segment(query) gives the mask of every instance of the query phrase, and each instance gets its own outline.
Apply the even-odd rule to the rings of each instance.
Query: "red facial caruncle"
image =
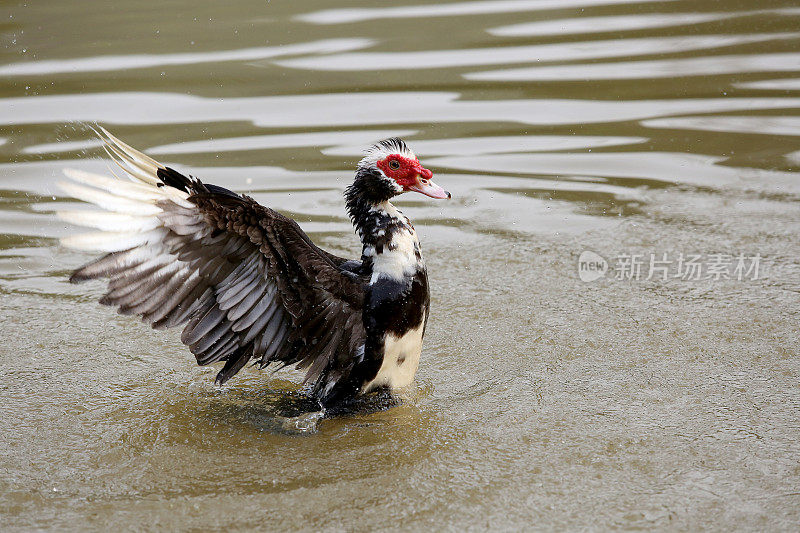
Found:
[[[377,161],[376,165],[386,176],[393,180],[402,187],[404,192],[411,191],[419,192],[433,198],[443,199],[447,199],[451,197],[450,193],[445,190],[431,181],[432,173],[429,169],[423,167],[418,159],[404,156],[397,154],[392,154],[381,160]]]

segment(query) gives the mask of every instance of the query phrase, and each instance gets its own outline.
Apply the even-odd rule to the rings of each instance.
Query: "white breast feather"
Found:
[[[363,388],[365,393],[377,387],[384,386],[396,389],[408,386],[413,380],[418,368],[421,354],[425,317],[423,316],[422,323],[416,328],[399,337],[389,334],[385,338],[383,362],[375,378]]]

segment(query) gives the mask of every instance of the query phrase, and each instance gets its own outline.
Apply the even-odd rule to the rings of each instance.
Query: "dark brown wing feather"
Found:
[[[361,315],[365,285],[361,279],[341,271],[337,266],[345,261],[328,253],[315,246],[295,221],[257,203],[249,197],[222,196],[211,193],[201,193],[190,198],[204,215],[209,226],[230,235],[237,235],[246,239],[259,253],[262,273],[257,277],[269,279],[273,283],[280,306],[274,306],[278,312],[283,311],[289,326],[277,338],[285,338],[285,347],[266,358],[259,352],[266,342],[255,343],[254,357],[260,356],[262,365],[278,360],[285,365],[298,364],[299,369],[309,367],[307,380],[312,382],[346,362],[356,352],[364,337]],[[263,312],[249,316],[251,320],[266,320]],[[249,302],[243,297],[244,307]]]
[[[242,195],[186,177],[147,158],[108,134],[106,141],[110,154],[132,176],[146,172],[141,181],[182,191],[187,201],[166,197],[152,202],[158,209],[155,236],[132,248],[114,251],[74,272],[71,281],[109,278],[109,290],[100,302],[118,307],[121,313],[138,315],[156,329],[185,325],[181,336],[201,365],[226,361],[216,380],[223,384],[252,359],[263,366],[275,362],[307,369],[306,381],[315,393],[347,374],[353,365],[353,357],[364,343],[364,331],[361,316],[365,281],[338,268],[346,260],[319,249],[293,220]]]

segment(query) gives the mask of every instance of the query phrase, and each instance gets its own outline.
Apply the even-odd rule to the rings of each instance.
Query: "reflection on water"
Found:
[[[700,76],[754,72],[776,72],[800,70],[800,53],[787,53],[783,54],[772,54],[717,56],[710,58],[693,58],[665,60],[544,67],[536,67],[466,74],[467,79],[500,81],[541,80],[578,80],[641,79],[686,76]]]
[[[643,126],[655,128],[668,128],[737,133],[744,132],[755,134],[800,136],[800,117],[772,116],[754,117],[730,116],[713,116],[711,117],[681,117],[647,120],[640,122]]]
[[[418,5],[384,8],[340,9],[332,9],[304,14],[298,17],[302,21],[320,24],[335,24],[384,19],[411,18],[425,18],[453,16],[529,12],[562,8],[569,8],[599,5],[634,3],[639,3],[656,0],[485,0],[484,1],[456,2],[444,4]]]
[[[359,154],[363,151],[363,146],[370,144],[376,139],[386,138],[394,136],[407,137],[416,134],[416,130],[374,130],[352,131],[314,132],[309,133],[274,135],[256,135],[218,139],[209,139],[191,142],[176,143],[154,147],[148,151],[152,154],[167,154],[238,151],[289,148],[335,146],[341,143],[354,143],[360,147]]]
[[[731,36],[688,36],[638,39],[618,39],[606,41],[594,41],[589,47],[585,42],[493,48],[425,51],[413,52],[368,52],[337,54],[328,56],[281,60],[276,60],[275,64],[286,67],[320,70],[363,71],[376,70],[381,71],[403,69],[428,69],[518,63],[531,63],[593,59],[655,54],[667,49],[673,52],[679,52],[726,47],[748,43],[754,43],[779,39],[800,39],[800,33],[781,33]],[[797,68],[797,64],[789,63],[792,70]],[[793,57],[783,57],[785,61]]]
[[[623,145],[646,142],[647,138],[625,137],[581,136],[576,135],[564,136],[545,135],[529,136],[478,137],[451,139],[420,140],[413,143],[416,151],[429,157],[436,155],[459,156],[490,154],[571,150],[584,148],[589,149],[608,146]],[[363,149],[363,145],[351,144],[349,145],[339,145],[323,150],[326,155],[345,156],[358,156]]]
[[[102,147],[102,142],[96,139],[92,139],[81,141],[62,141],[54,143],[48,143],[29,146],[24,147],[21,152],[25,154],[52,154],[65,152],[82,151],[89,149],[98,148]]]
[[[723,161],[723,158],[693,154],[663,153],[656,152],[642,153],[615,153],[607,152],[590,154],[530,154],[492,155],[452,158],[433,158],[430,163],[440,167],[487,172],[500,172],[518,174],[592,175],[609,177],[632,178],[636,184],[643,184],[643,180],[652,180],[648,185],[657,187],[659,182],[694,185],[705,187],[723,187],[735,185],[746,179],[758,178],[765,183],[765,188],[769,190],[774,186],[789,186],[794,193],[800,193],[800,184],[795,173],[750,169],[739,169],[713,164]]]
[[[508,529],[718,529],[793,530],[798,520],[800,357],[796,328],[800,300],[798,137],[800,100],[799,8],[791,1],[481,0],[378,5],[359,0],[333,6],[316,0],[222,4],[84,1],[16,4],[2,23],[0,57],[0,302],[4,339],[0,352],[0,523],[21,529]],[[178,169],[251,196],[298,219],[316,242],[340,255],[360,252],[340,197],[365,146],[377,139],[402,135],[455,198],[446,204],[405,196],[398,203],[420,233],[432,282],[431,318],[418,380],[395,407],[382,403],[325,417],[298,395],[301,373],[246,370],[222,390],[213,386],[214,369],[199,369],[175,332],[155,332],[94,303],[103,286],[68,284],[68,272],[89,256],[57,246],[57,239],[76,231],[55,219],[54,212],[76,207],[55,188],[64,166],[106,174],[110,169],[88,125],[95,122]],[[647,280],[649,260],[663,255],[761,256],[767,274],[755,280]],[[589,250],[617,266],[621,257],[640,257],[644,273],[638,281],[613,275],[585,284],[577,276],[578,257]]]
[[[37,61],[11,64],[0,67],[0,75],[11,76],[49,75],[67,73],[75,74],[89,72],[158,67],[173,65],[191,65],[201,63],[213,63],[217,62],[258,60],[281,56],[314,53],[334,53],[367,47],[373,42],[368,39],[337,39],[282,46],[251,48],[212,52],[172,54],[126,55],[104,56],[63,60]]]
[[[494,28],[487,30],[492,35],[505,37],[540,36],[555,36],[616,31],[626,31],[673,26],[684,26],[718,20],[733,17],[736,13],[683,13],[669,14],[657,13],[599,17],[588,17],[548,20],[516,24]]]
[[[610,101],[574,99],[511,99],[495,101],[461,99],[456,93],[426,92],[409,92],[326,94],[319,95],[212,98],[166,93],[125,93],[121,92],[50,96],[36,96],[5,99],[5,106],[0,109],[0,121],[9,125],[39,123],[54,120],[61,124],[72,121],[97,121],[120,125],[177,124],[234,121],[247,121],[256,126],[274,128],[323,127],[327,128],[400,124],[424,125],[431,122],[511,122],[542,126],[627,121],[681,114],[793,108],[800,99],[795,97],[694,98],[690,99]]]
[[[786,91],[791,90],[800,90],[800,79],[796,78],[792,78],[790,79],[766,80],[761,81],[737,83],[735,86],[745,88],[771,90],[782,90]]]
[[[492,28],[487,31],[493,35],[506,37],[539,36],[557,36],[607,32],[616,32],[675,26],[680,26],[684,27],[718,20],[757,15],[800,15],[800,9],[737,11],[710,13],[663,13],[594,17],[585,17],[537,21]]]

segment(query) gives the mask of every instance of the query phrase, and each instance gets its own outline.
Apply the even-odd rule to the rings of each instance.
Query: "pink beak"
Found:
[[[407,190],[417,192],[436,199],[451,199],[451,194],[438,185],[428,180],[426,184],[419,181],[415,184],[407,188]]]
[[[414,191],[436,199],[451,199],[451,194],[450,193],[438,185],[431,181],[432,173],[430,170],[420,166],[418,170],[419,172],[415,181],[412,185],[406,187],[406,191]]]

